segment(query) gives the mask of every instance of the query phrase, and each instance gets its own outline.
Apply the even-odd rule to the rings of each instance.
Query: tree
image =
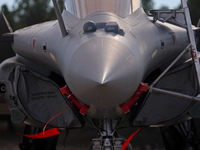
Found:
[[[7,18],[11,25],[13,29],[14,30],[25,27],[35,24],[47,21],[56,19],[56,17],[54,9],[51,4],[51,0],[15,0],[15,3],[13,7],[13,10],[11,11],[8,10],[7,6],[3,6],[3,8],[2,9]],[[142,0],[143,4],[143,7],[145,11],[146,13],[148,10],[153,8],[153,1],[151,0]],[[64,0],[58,0],[58,3],[62,11],[64,7],[64,3],[63,5]]]
[[[5,15],[6,13],[6,17],[11,27],[13,27],[15,23],[13,17],[13,13],[8,9],[7,5],[3,5],[0,10],[0,12],[4,13]]]
[[[146,13],[148,13],[149,9],[153,9],[154,4],[152,0],[142,0],[142,2],[143,8]]]
[[[193,24],[196,25],[197,25],[198,22],[200,18],[200,9],[199,8],[200,4],[200,0],[188,0],[188,6],[190,9],[191,19]]]
[[[54,16],[49,16],[49,12],[51,11],[50,0],[15,0],[15,4],[16,4],[13,12],[16,24],[16,28],[20,28],[32,25],[38,23],[44,22],[50,20],[51,18],[55,18],[55,16],[53,13]]]
[[[168,10],[170,8],[168,6],[164,5],[163,5],[158,9],[164,10]]]
[[[1,9],[1,13],[2,11],[6,16],[10,24],[13,29],[14,30],[25,27],[35,24],[47,21],[56,19],[56,15],[54,9],[51,4],[51,0],[15,0],[15,3],[11,12],[6,5],[3,5]],[[58,0],[58,3],[61,8],[61,12],[64,7],[64,5],[63,0]]]

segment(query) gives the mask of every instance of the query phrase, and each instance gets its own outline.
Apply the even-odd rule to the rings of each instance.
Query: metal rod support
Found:
[[[191,96],[184,94],[176,92],[174,92],[170,91],[157,88],[152,87],[151,86],[150,91],[153,91],[159,93],[170,95],[178,97],[192,100],[199,101],[200,101],[200,98],[192,96]]]
[[[198,82],[199,88],[200,86],[200,67],[198,55],[196,44],[195,38],[194,36],[194,32],[192,28],[192,26],[190,14],[189,9],[187,5],[187,0],[181,0],[182,2],[182,7],[185,12],[185,17],[187,25],[187,29],[189,38],[191,43],[192,49],[192,56],[194,63],[196,71]]]
[[[181,53],[174,61],[170,64],[160,76],[149,86],[152,87],[166,74],[177,61],[187,52],[191,45],[190,43]]]
[[[61,12],[59,6],[57,2],[57,0],[52,0],[56,14],[60,27],[63,38],[64,37],[68,35],[68,31],[66,30],[62,15],[61,16]]]

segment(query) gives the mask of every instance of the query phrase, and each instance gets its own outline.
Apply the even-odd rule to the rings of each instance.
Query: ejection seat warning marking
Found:
[[[198,57],[197,59],[198,54],[196,53],[195,48],[192,44],[191,46],[194,59],[194,60],[197,64],[198,61]]]
[[[41,100],[50,99],[54,99],[58,98],[58,97],[55,91],[46,91],[44,92],[38,92],[32,93],[31,98],[31,100]]]

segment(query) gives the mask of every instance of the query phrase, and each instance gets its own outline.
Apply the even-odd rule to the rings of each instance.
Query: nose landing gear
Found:
[[[92,150],[122,150],[123,140],[122,138],[106,137],[102,137],[104,138],[94,139],[93,140]]]
[[[118,121],[108,120],[103,120],[105,121],[101,121],[99,125],[103,126],[99,129],[99,133],[100,137],[98,138],[93,139],[92,143],[92,147],[91,145],[90,150],[122,150],[123,142],[124,144],[125,140],[123,137],[118,136],[116,132],[115,131]],[[127,150],[133,150],[132,145],[131,147],[130,143],[126,149]]]

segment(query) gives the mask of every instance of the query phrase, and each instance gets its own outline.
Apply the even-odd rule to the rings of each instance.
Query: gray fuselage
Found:
[[[66,11],[62,13],[66,27],[69,32],[67,36],[63,37],[60,31],[59,25],[57,21],[49,22],[29,27],[19,30],[14,33],[14,42],[12,46],[14,51],[19,55],[34,62],[46,67],[62,76],[73,95],[82,103],[88,105],[90,108],[86,115],[98,119],[111,118],[116,119],[123,115],[123,112],[119,106],[130,100],[137,90],[141,82],[152,72],[166,63],[172,61],[189,43],[186,30],[170,24],[157,22],[155,24],[151,19],[147,17],[141,7],[126,18],[121,18],[112,13],[102,12],[94,13],[82,20],[76,18]],[[97,26],[97,30],[90,32],[85,32],[83,29],[84,24],[90,21],[94,22]],[[119,26],[120,30],[118,33],[105,30],[106,25],[113,22]]]

